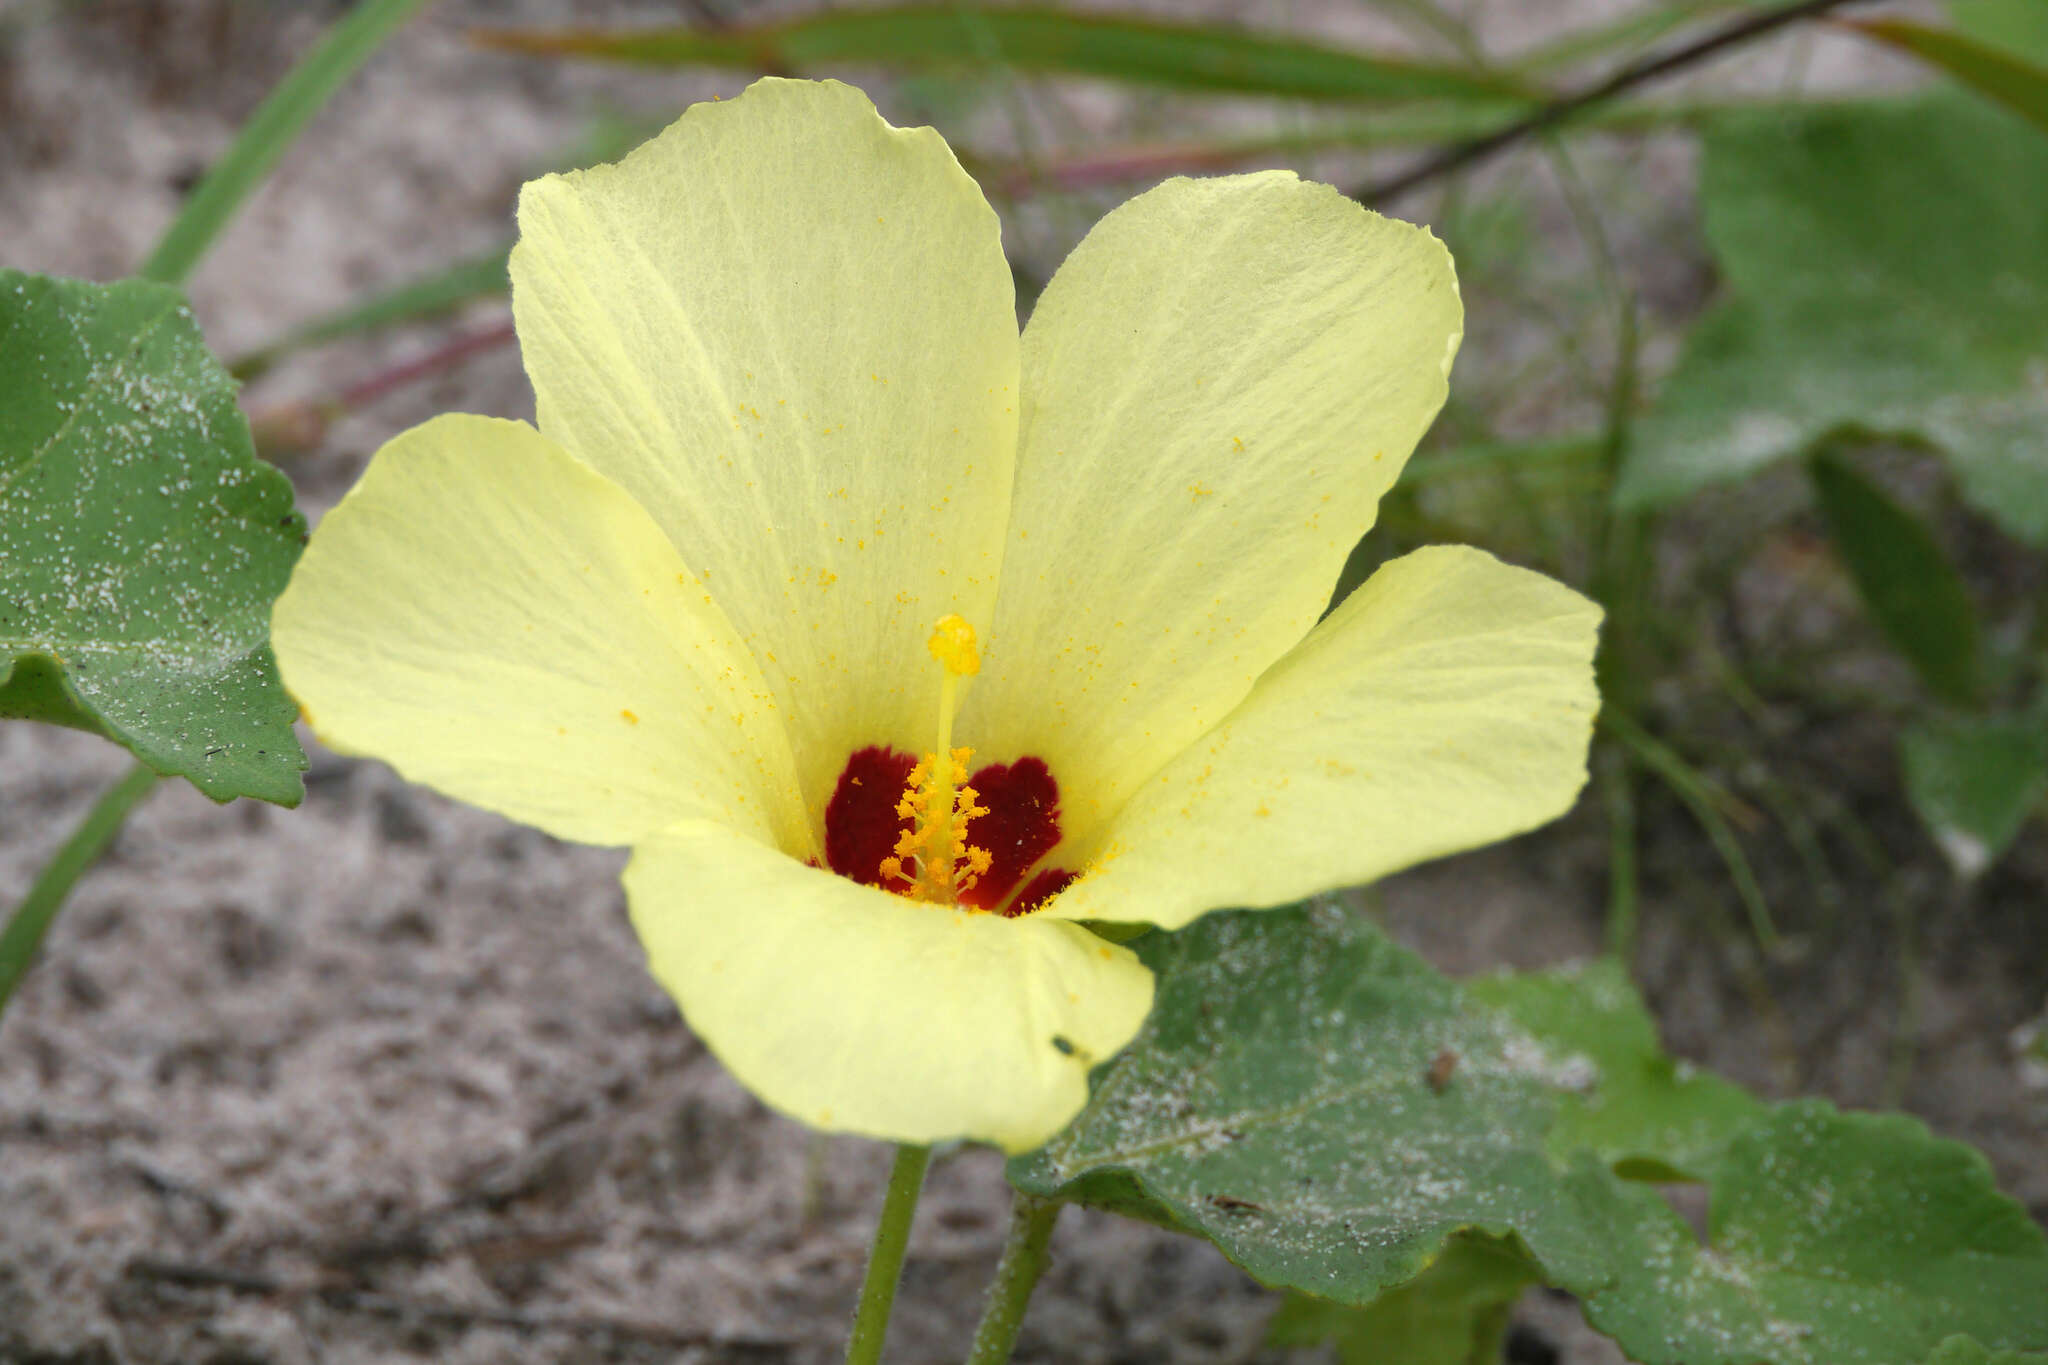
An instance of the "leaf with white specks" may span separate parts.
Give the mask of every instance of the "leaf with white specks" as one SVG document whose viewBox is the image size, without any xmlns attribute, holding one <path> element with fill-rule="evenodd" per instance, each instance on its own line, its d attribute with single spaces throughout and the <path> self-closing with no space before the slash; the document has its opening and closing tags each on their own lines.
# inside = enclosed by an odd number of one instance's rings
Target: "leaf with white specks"
<svg viewBox="0 0 2048 1365">
<path fill-rule="evenodd" d="M 1903 1115 L 1843 1113 L 1811 1100 L 1780 1105 L 1765 1124 L 1736 1138 L 1714 1175 L 1706 1245 L 1654 1191 L 1638 1186 L 1622 1191 L 1634 1220 L 1616 1219 L 1616 1282 L 1584 1298 L 1587 1319 L 1642 1365 L 1918 1365 L 1937 1353 L 1951 1337 L 1966 1334 L 2000 1352 L 2048 1349 L 2048 1241 L 2020 1206 L 1997 1192 L 1987 1161 L 1970 1147 L 1932 1137 L 1921 1122 Z"/>
<path fill-rule="evenodd" d="M 1501 1013 L 1466 1008 L 1457 986 L 1334 905 L 1211 916 L 1180 933 L 1150 935 L 1131 945 L 1160 976 L 1154 1010 L 1138 1040 L 1098 1073 L 1090 1106 L 1046 1147 L 1011 1162 L 1010 1178 L 1024 1190 L 1115 1207 L 1206 1237 L 1259 1280 L 1342 1302 L 1363 1303 L 1422 1272 L 1462 1228 L 1520 1237 L 1560 1284 L 1592 1289 L 1611 1274 L 1607 1232 L 1547 1150 L 1558 1092 L 1587 1083 L 1586 1069 L 1545 1050 Z"/>
<path fill-rule="evenodd" d="M 229 377 L 208 352 L 178 290 L 137 280 L 105 285 L 0 270 L 0 716 L 42 720 L 105 733 L 162 773 L 186 777 L 217 801 L 245 795 L 296 805 L 306 762 L 290 727 L 296 711 L 280 685 L 268 645 L 270 605 L 288 577 L 306 535 L 287 480 L 257 459 Z"/>
<path fill-rule="evenodd" d="M 1944 1341 L 1927 1360 L 1924 1365 L 2048 1365 L 2048 1355 L 2010 1351 L 1990 1351 L 1971 1337 L 1957 1336 Z"/>
<path fill-rule="evenodd" d="M 1672 1059 L 1660 1046 L 1656 1026 L 1621 965 L 1611 959 L 1543 972 L 1495 974 L 1465 982 L 1468 998 L 1501 1008 L 1546 1047 L 1563 1056 L 1583 1058 L 1595 1068 L 1591 1083 L 1562 1096 L 1550 1139 L 1552 1151 L 1561 1156 L 1576 1150 L 1591 1150 L 1632 1178 L 1664 1180 L 1706 1180 L 1735 1136 L 1762 1121 L 1768 1107 L 1735 1084 Z"/>
<path fill-rule="evenodd" d="M 1527 991 L 1492 982 L 1469 994 L 1337 907 L 1220 914 L 1133 945 L 1160 977 L 1154 1013 L 1135 1042 L 1096 1073 L 1092 1102 L 1066 1131 L 1008 1168 L 1020 1189 L 1127 1212 L 1208 1239 L 1263 1283 L 1386 1314 L 1385 1292 L 1423 1278 L 1479 1233 L 1526 1257 L 1542 1280 L 1580 1296 L 1590 1321 L 1644 1365 L 1920 1365 L 1950 1337 L 1966 1334 L 1998 1351 L 2048 1348 L 2048 1244 L 2021 1208 L 1998 1193 L 1984 1158 L 1902 1116 L 1843 1114 L 1815 1100 L 1771 1106 L 1643 1064 L 1655 1047 L 1645 1019 L 1630 1039 L 1586 1049 L 1586 1037 L 1640 1010 L 1612 969 L 1538 977 Z M 1632 1166 L 1697 1174 L 1710 1186 L 1705 1243 L 1654 1187 L 1618 1176 Z M 1432 1316 L 1432 1336 L 1455 1346 L 1458 1335 Z M 1343 1335 L 1345 1322 L 1320 1315 L 1321 1336 Z M 1496 1312 L 1498 1298 L 1477 1297 L 1472 1312 Z"/>
</svg>

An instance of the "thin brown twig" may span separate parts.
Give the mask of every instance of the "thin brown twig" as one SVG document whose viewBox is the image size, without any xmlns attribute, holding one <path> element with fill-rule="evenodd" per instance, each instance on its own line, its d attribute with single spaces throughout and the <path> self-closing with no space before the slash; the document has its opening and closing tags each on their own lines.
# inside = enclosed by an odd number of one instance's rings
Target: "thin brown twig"
<svg viewBox="0 0 2048 1365">
<path fill-rule="evenodd" d="M 259 453 L 273 461 L 312 451 L 324 440 L 331 424 L 349 412 L 369 404 L 400 388 L 456 369 L 477 356 L 506 346 L 516 339 L 513 324 L 508 320 L 457 334 L 423 356 L 385 368 L 329 396 L 289 400 L 250 411 L 249 420 Z"/>
<path fill-rule="evenodd" d="M 1352 198 L 1374 207 L 1420 186 L 1485 159 L 1572 118 L 1576 114 L 1641 85 L 1692 66 L 1729 49 L 1793 24 L 1863 0 L 1801 0 L 1731 23 L 1688 44 L 1629 65 L 1591 87 L 1546 104 L 1488 134 L 1454 144 L 1404 170 L 1350 192 Z"/>
<path fill-rule="evenodd" d="M 342 390 L 333 401 L 343 409 L 354 409 L 368 404 L 399 388 L 457 367 L 473 357 L 505 346 L 516 339 L 513 323 L 506 319 L 489 325 L 456 334 L 428 354 L 379 372 Z"/>
</svg>

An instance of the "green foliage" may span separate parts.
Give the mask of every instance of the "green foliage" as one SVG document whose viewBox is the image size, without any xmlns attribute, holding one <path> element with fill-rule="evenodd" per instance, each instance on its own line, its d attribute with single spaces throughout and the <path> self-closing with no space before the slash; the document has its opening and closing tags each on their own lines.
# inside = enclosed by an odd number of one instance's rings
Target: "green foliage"
<svg viewBox="0 0 2048 1365">
<path fill-rule="evenodd" d="M 1104 77 L 1190 90 L 1323 99 L 1389 100 L 1418 98 L 1524 100 L 1532 93 L 1516 81 L 1458 67 L 1421 64 L 1226 27 L 1035 7 L 982 8 L 930 4 L 866 9 L 826 9 L 771 23 L 721 28 L 533 31 L 497 30 L 477 35 L 486 45 L 546 55 L 591 57 L 655 66 L 704 65 L 759 71 L 812 72 L 824 64 L 873 62 L 914 69 L 1003 66 L 1025 71 Z"/>
<path fill-rule="evenodd" d="M 2048 64 L 2048 7 L 2035 0 L 1949 0 L 1948 8 L 1951 18 L 1959 30 L 1983 42 L 1997 46 L 2037 64 Z"/>
<path fill-rule="evenodd" d="M 1209 1239 L 1259 1280 L 1402 1321 L 1438 1320 L 1458 1277 L 1425 1278 L 1475 1235 L 1512 1240 L 1543 1280 L 1580 1295 L 1590 1320 L 1645 1365 L 1851 1365 L 1917 1361 L 1958 1332 L 2005 1350 L 2048 1347 L 2048 1245 L 2023 1211 L 1997 1193 L 1983 1158 L 1900 1117 L 1840 1114 L 1818 1101 L 1766 1107 L 1652 1062 L 1639 1008 L 1614 968 L 1482 984 L 1473 999 L 1355 918 L 1329 906 L 1218 915 L 1136 946 L 1161 979 L 1153 1015 L 1135 1043 L 1097 1073 L 1092 1103 L 1065 1133 L 1009 1167 L 1019 1188 L 1132 1213 Z M 1616 1177 L 1607 1160 L 1630 1170 L 1697 1170 L 1711 1185 L 1711 1213 L 1705 1246 L 1656 1189 Z M 1297 1308 L 1281 1328 L 1349 1341 L 1350 1318 Z M 1414 1283 L 1412 1297 L 1390 1303 L 1383 1292 Z M 1457 1339 L 1437 1330 L 1432 1349 L 1453 1350 Z"/>
<path fill-rule="evenodd" d="M 1809 448 L 1837 431 L 1852 430 L 1931 441 L 1954 459 L 1967 497 L 2018 537 L 2048 544 L 2048 461 L 2042 454 L 2048 395 L 2038 380 L 2048 329 L 2048 139 L 2002 112 L 1951 95 L 1876 107 L 1729 117 L 1707 136 L 1703 180 L 1707 233 L 1724 275 L 1725 297 L 1695 330 L 1651 413 L 1639 424 L 1617 497 L 1630 507 L 1663 503 Z"/>
<path fill-rule="evenodd" d="M 1812 457 L 1810 469 L 1819 508 L 1837 552 L 1858 587 L 1861 598 L 1893 645 L 1909 660 L 1934 696 L 1966 708 L 1980 701 L 1985 689 L 1984 655 L 1976 608 L 1962 579 L 1928 526 L 1840 455 L 1825 450 Z"/>
<path fill-rule="evenodd" d="M 1286 1300 L 1268 1325 L 1268 1342 L 1278 1347 L 1332 1344 L 1342 1365 L 1493 1365 L 1499 1361 L 1511 1311 L 1524 1290 L 1538 1279 L 1527 1257 L 1509 1243 L 1463 1233 L 1451 1239 L 1442 1256 L 1411 1282 L 1389 1290 L 1364 1308 L 1352 1308 L 1296 1294 Z"/>
<path fill-rule="evenodd" d="M 100 285 L 0 271 L 0 713 L 86 727 L 114 738 L 159 772 L 186 777 L 218 801 L 244 795 L 295 805 L 305 762 L 291 730 L 295 709 L 282 690 L 268 646 L 269 605 L 283 586 L 307 533 L 286 480 L 256 459 L 229 378 L 207 352 L 178 290 L 141 282 Z"/>
<path fill-rule="evenodd" d="M 1927 1358 L 1926 1365 L 2048 1365 L 2048 1355 L 2010 1351 L 1990 1351 L 1972 1338 L 1957 1335 L 1946 1340 Z"/>
<path fill-rule="evenodd" d="M 1942 70 L 1968 88 L 2048 130 L 2048 70 L 1993 43 L 1981 42 L 1967 35 L 1901 20 L 1874 20 L 1857 25 L 1860 30 L 1913 55 Z"/>
<path fill-rule="evenodd" d="M 1996 1192 L 1987 1163 L 1972 1148 L 1932 1138 L 1918 1121 L 1899 1115 L 1839 1114 L 1820 1101 L 1801 1101 L 1779 1107 L 1765 1124 L 1737 1137 L 1714 1176 L 1706 1244 L 1651 1190 L 1634 1186 L 1614 1205 L 1615 1281 L 1586 1298 L 1587 1319 L 1643 1365 L 1869 1365 L 1922 1359 L 1950 1335 L 1965 1332 L 2003 1348 L 2048 1348 L 2048 1242 L 2022 1209 Z"/>
<path fill-rule="evenodd" d="M 1960 716 L 1939 714 L 1916 723 L 1901 738 L 1901 756 L 1906 792 L 1915 810 L 1961 877 L 1979 875 L 2003 854 L 2048 793 L 2048 717 L 2037 715 Z"/>
<path fill-rule="evenodd" d="M 1705 1180 L 1711 1176 L 1734 1137 L 1763 1120 L 1767 1107 L 1738 1086 L 1670 1058 L 1661 1048 L 1653 1021 L 1619 963 L 1611 959 L 1539 973 L 1500 973 L 1465 982 L 1468 998 L 1502 1010 L 1550 1052 L 1589 1059 L 1595 1070 L 1585 1088 L 1561 1093 L 1550 1139 L 1551 1154 L 1562 1161 L 1580 1149 L 1593 1152 L 1632 1179 Z"/>
<path fill-rule="evenodd" d="M 1460 1229 L 1519 1235 L 1560 1282 L 1591 1287 L 1606 1278 L 1608 1232 L 1575 1194 L 1547 1150 L 1556 1095 L 1589 1079 L 1587 1066 L 1549 1053 L 1499 1014 L 1467 1010 L 1455 985 L 1335 906 L 1258 913 L 1213 915 L 1180 934 L 1151 934 L 1132 945 L 1160 976 L 1153 1013 L 1136 1041 L 1098 1074 L 1093 1101 L 1078 1119 L 1045 1147 L 1010 1164 L 1012 1181 L 1028 1192 L 1111 1207 L 1203 1236 L 1263 1282 L 1358 1305 L 1422 1272 Z"/>
</svg>

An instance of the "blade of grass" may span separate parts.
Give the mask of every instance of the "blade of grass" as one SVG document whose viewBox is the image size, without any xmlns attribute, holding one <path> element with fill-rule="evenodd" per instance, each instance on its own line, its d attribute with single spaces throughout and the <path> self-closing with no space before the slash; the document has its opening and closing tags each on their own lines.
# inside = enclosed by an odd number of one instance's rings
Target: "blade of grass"
<svg viewBox="0 0 2048 1365">
<path fill-rule="evenodd" d="M 1606 952 L 1634 972 L 1639 914 L 1640 888 L 1637 847 L 1639 835 L 1636 802 L 1634 766 L 1625 752 L 1610 749 L 1603 751 L 1598 767 L 1600 793 L 1607 822 L 1610 863 L 1604 937 Z"/>
<path fill-rule="evenodd" d="M 1767 953 L 1781 941 L 1762 889 L 1729 821 L 1719 808 L 1719 800 L 1727 798 L 1677 753 L 1642 729 L 1634 720 L 1615 710 L 1603 710 L 1597 724 L 1624 746 L 1635 761 L 1666 784 L 1702 828 L 1721 859 L 1745 909 L 1754 938 Z"/>
<path fill-rule="evenodd" d="M 1529 76 L 1549 72 L 1624 49 L 1642 47 L 1689 23 L 1744 7 L 1744 0 L 1681 0 L 1675 3 L 1630 12 L 1617 19 L 1575 31 L 1508 58 L 1508 67 Z"/>
<path fill-rule="evenodd" d="M 4 1010 L 14 990 L 32 963 L 42 939 L 73 885 L 116 835 L 129 811 L 157 786 L 159 774 L 138 762 L 121 780 L 101 796 L 57 854 L 46 864 L 0 934 L 0 1012 Z"/>
<path fill-rule="evenodd" d="M 145 278 L 175 285 L 187 278 L 211 243 L 249 194 L 261 183 L 305 126 L 355 70 L 426 2 L 422 0 L 365 0 L 334 26 L 286 76 L 243 126 L 232 145 L 195 188 L 139 273 Z"/>
<path fill-rule="evenodd" d="M 1952 30 L 1937 29 L 1907 21 L 1885 19 L 1851 23 L 1846 26 L 1914 56 L 1939 69 L 1977 93 L 2017 113 L 2048 131 L 2048 70 L 2013 53 Z"/>
<path fill-rule="evenodd" d="M 473 39 L 488 47 L 545 56 L 577 56 L 656 66 L 701 65 L 756 71 L 793 72 L 833 63 L 977 67 L 992 42 L 1012 68 L 1043 73 L 1094 76 L 1194 90 L 1303 98 L 1382 100 L 1441 98 L 1530 101 L 1537 93 L 1517 78 L 1483 76 L 1463 67 L 1420 63 L 1230 27 L 1110 14 L 1078 14 L 1045 7 L 992 8 L 965 13 L 962 6 L 927 4 L 818 12 L 770 23 L 718 29 L 675 27 L 637 29 L 474 30 Z"/>
</svg>

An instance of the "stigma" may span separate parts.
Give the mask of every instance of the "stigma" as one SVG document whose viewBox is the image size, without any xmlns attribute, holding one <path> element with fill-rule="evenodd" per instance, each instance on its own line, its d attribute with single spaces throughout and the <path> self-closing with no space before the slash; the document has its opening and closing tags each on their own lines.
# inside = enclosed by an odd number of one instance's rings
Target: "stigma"
<svg viewBox="0 0 2048 1365">
<path fill-rule="evenodd" d="M 949 684 L 954 679 L 979 674 L 980 664 L 977 636 L 971 624 L 957 614 L 951 614 L 937 621 L 927 643 L 927 650 L 945 671 Z"/>
<path fill-rule="evenodd" d="M 891 854 L 879 864 L 883 887 L 913 900 L 953 905 L 990 870 L 992 854 L 967 842 L 970 822 L 989 813 L 973 787 L 966 785 L 973 749 L 951 745 L 961 679 L 978 674 L 980 664 L 977 636 L 970 623 L 956 614 L 936 621 L 926 649 L 942 670 L 936 745 L 910 771 L 894 811 L 905 825 Z"/>
</svg>

